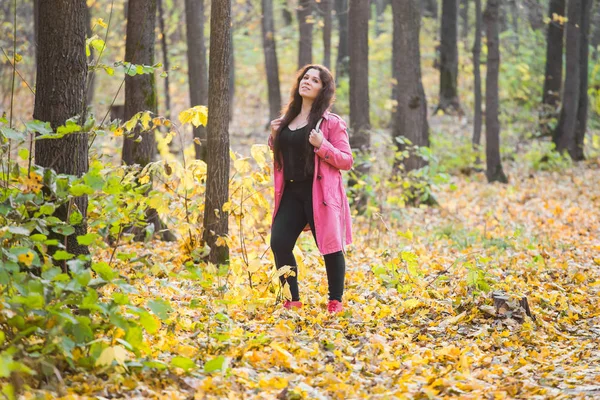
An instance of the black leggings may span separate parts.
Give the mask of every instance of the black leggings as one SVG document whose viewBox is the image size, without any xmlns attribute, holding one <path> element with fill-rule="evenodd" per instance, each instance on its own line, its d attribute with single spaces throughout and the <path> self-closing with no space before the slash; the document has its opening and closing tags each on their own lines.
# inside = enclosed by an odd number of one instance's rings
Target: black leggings
<svg viewBox="0 0 600 400">
<path fill-rule="evenodd" d="M 286 182 L 280 205 L 271 230 L 271 248 L 273 252 L 277 269 L 287 265 L 291 266 L 296 276 L 281 277 L 282 284 L 288 281 L 293 301 L 299 301 L 299 295 L 297 275 L 297 264 L 293 253 L 293 249 L 300 234 L 308 222 L 316 242 L 312 201 L 312 180 L 297 182 Z M 345 260 L 342 250 L 338 252 L 324 255 L 329 289 L 329 300 L 336 300 L 341 301 L 344 289 L 345 267 Z"/>
</svg>

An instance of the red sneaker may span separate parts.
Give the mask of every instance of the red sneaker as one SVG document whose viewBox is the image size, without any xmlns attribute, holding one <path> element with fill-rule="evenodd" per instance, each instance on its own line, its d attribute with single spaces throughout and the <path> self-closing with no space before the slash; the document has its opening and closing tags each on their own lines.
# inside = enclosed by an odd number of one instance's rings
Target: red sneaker
<svg viewBox="0 0 600 400">
<path fill-rule="evenodd" d="M 284 308 L 289 309 L 295 308 L 298 309 L 302 308 L 303 304 L 302 302 L 298 301 L 292 301 L 286 300 L 283 305 Z"/>
<path fill-rule="evenodd" d="M 343 308 L 342 304 L 340 301 L 334 300 L 330 300 L 327 308 L 329 313 L 337 313 L 342 312 Z"/>
</svg>

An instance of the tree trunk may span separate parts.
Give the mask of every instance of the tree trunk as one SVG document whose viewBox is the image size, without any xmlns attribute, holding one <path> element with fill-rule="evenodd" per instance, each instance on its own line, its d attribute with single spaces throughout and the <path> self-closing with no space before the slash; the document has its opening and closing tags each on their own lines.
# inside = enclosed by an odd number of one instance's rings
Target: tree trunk
<svg viewBox="0 0 600 400">
<path fill-rule="evenodd" d="M 473 50 L 474 82 L 474 126 L 472 144 L 475 149 L 479 148 L 481 141 L 482 119 L 482 87 L 480 65 L 481 52 L 482 20 L 482 13 L 481 0 L 475 0 L 476 12 L 475 10 L 476 17 L 475 36 Z"/>
<path fill-rule="evenodd" d="M 167 41 L 165 27 L 165 22 L 163 4 L 163 0 L 157 0 L 159 26 L 161 37 L 161 44 L 163 59 L 163 66 L 165 71 L 167 71 L 167 75 L 164 79 L 165 105 L 164 117 L 165 116 L 171 120 L 170 110 L 171 106 L 169 87 L 169 76 L 168 74 L 170 69 L 169 66 L 168 50 Z"/>
<path fill-rule="evenodd" d="M 86 120 L 85 107 L 87 68 L 85 48 L 86 27 L 87 21 L 85 0 L 77 1 L 39 1 L 36 93 L 33 118 L 41 121 L 50 122 L 53 131 L 65 124 L 67 119 L 78 116 L 80 125 Z M 81 176 L 88 171 L 88 135 L 84 131 L 66 135 L 60 139 L 46 139 L 37 141 L 35 147 L 35 163 L 43 167 L 51 168 L 60 173 Z M 66 206 L 59 207 L 54 215 L 63 221 L 67 221 L 75 206 L 83 217 L 83 222 L 74 226 L 76 232 L 68 237 L 59 237 L 69 253 L 76 255 L 89 254 L 88 248 L 78 244 L 76 238 L 87 233 L 87 195 L 75 198 L 71 210 Z"/>
<path fill-rule="evenodd" d="M 499 91 L 498 84 L 500 61 L 499 36 L 499 4 L 500 0 L 488 0 L 484 17 L 486 24 L 488 52 L 487 72 L 486 81 L 486 163 L 487 168 L 486 175 L 489 183 L 497 181 L 504 183 L 508 181 L 506 176 L 503 171 L 500 155 L 500 136 L 499 113 Z"/>
<path fill-rule="evenodd" d="M 424 17 L 430 17 L 436 19 L 438 18 L 438 0 L 424 0 L 420 1 L 421 11 Z"/>
<path fill-rule="evenodd" d="M 509 0 L 508 5 L 510 8 L 512 24 L 513 35 L 513 39 L 515 46 L 516 51 L 518 52 L 520 43 L 519 42 L 519 21 L 518 0 Z"/>
<path fill-rule="evenodd" d="M 458 0 L 443 0 L 442 21 L 441 27 L 440 66 L 440 90 L 438 110 L 446 111 L 452 109 L 459 111 L 460 107 L 457 88 L 458 72 L 458 48 L 457 44 L 458 34 L 457 24 L 458 20 Z"/>
<path fill-rule="evenodd" d="M 593 51 L 593 56 L 594 60 L 598 60 L 598 47 L 600 44 L 600 2 L 596 2 L 594 9 L 593 16 L 593 20 L 592 24 L 594 28 L 591 40 L 591 44 Z"/>
<path fill-rule="evenodd" d="M 38 49 L 37 51 L 38 43 L 38 38 L 39 16 L 39 0 L 33 0 L 33 7 L 34 29 L 34 41 L 33 45 L 35 54 L 34 57 L 35 67 L 37 71 L 37 57 Z M 36 80 L 34 76 L 34 81 Z"/>
<path fill-rule="evenodd" d="M 229 42 L 230 49 L 229 54 L 229 66 L 230 64 L 229 73 L 229 121 L 233 121 L 234 111 L 235 84 L 235 61 L 234 50 L 233 31 L 233 27 L 231 27 L 229 35 L 230 35 Z"/>
<path fill-rule="evenodd" d="M 384 25 L 383 16 L 386 8 L 390 2 L 390 0 L 375 0 L 375 11 L 376 15 L 375 26 L 375 35 L 378 36 L 385 31 L 381 28 Z"/>
<path fill-rule="evenodd" d="M 228 84 L 231 65 L 229 61 L 231 49 L 231 3 L 227 1 L 211 3 L 209 79 L 209 115 L 207 128 L 208 132 L 208 165 L 206 186 L 203 239 L 210 248 L 209 261 L 218 264 L 227 262 L 229 258 L 229 250 L 226 244 L 217 245 L 217 239 L 228 235 L 228 213 L 222 210 L 223 206 L 228 200 L 228 188 L 230 161 L 229 152 L 229 95 Z"/>
<path fill-rule="evenodd" d="M 556 145 L 556 149 L 561 152 L 567 151 L 572 158 L 575 159 L 575 130 L 577 119 L 577 113 L 579 105 L 580 75 L 580 69 L 581 37 L 579 24 L 581 20 L 582 7 L 582 0 L 569 0 L 568 11 L 568 19 L 566 31 L 566 73 L 562 104 L 560 114 L 559 121 L 553 136 L 553 140 Z"/>
<path fill-rule="evenodd" d="M 538 30 L 542 29 L 545 25 L 544 18 L 544 10 L 542 5 L 539 0 L 522 0 L 524 4 L 528 20 L 530 25 L 533 30 Z"/>
<path fill-rule="evenodd" d="M 558 106 L 560 102 L 560 95 L 562 82 L 563 66 L 563 48 L 564 26 L 557 20 L 553 20 L 553 15 L 565 16 L 566 0 L 550 0 L 549 9 L 549 14 L 550 22 L 548 23 L 545 74 L 542 103 L 540 114 L 540 129 L 543 136 L 550 135 L 550 122 L 558 117 Z"/>
<path fill-rule="evenodd" d="M 338 53 L 336 63 L 336 84 L 341 77 L 348 76 L 349 70 L 349 64 L 348 31 L 348 0 L 335 0 L 335 5 L 336 15 L 338 19 L 339 40 L 338 47 Z"/>
<path fill-rule="evenodd" d="M 592 10 L 593 0 L 582 0 L 582 11 L 580 27 L 581 27 L 580 60 L 580 78 L 579 101 L 577 115 L 577 121 L 575 129 L 575 147 L 573 157 L 574 161 L 580 161 L 585 159 L 584 150 L 584 140 L 587 129 L 588 107 L 588 79 L 589 45 L 590 23 L 590 17 Z"/>
<path fill-rule="evenodd" d="M 188 69 L 190 97 L 191 106 L 203 105 L 207 105 L 208 97 L 208 69 L 206 59 L 206 49 L 204 39 L 204 0 L 185 0 L 187 45 Z M 195 158 L 207 162 L 207 147 L 206 126 L 193 127 L 193 137 L 199 139 L 194 142 L 195 152 Z"/>
<path fill-rule="evenodd" d="M 323 17 L 324 26 L 323 27 L 323 40 L 324 52 L 323 65 L 330 69 L 331 69 L 331 46 L 332 24 L 332 4 L 333 0 L 321 0 L 320 6 Z"/>
<path fill-rule="evenodd" d="M 369 0 L 350 0 L 349 17 L 349 25 L 355 28 L 350 30 L 349 41 L 353 44 L 350 48 L 350 83 L 349 87 L 350 113 L 350 120 L 351 132 L 350 143 L 352 148 L 362 152 L 368 151 L 370 142 L 370 136 L 369 132 L 370 126 L 369 108 L 368 61 L 368 24 L 370 9 L 369 4 Z"/>
<path fill-rule="evenodd" d="M 289 0 L 282 0 L 282 15 L 284 22 L 284 26 L 288 26 L 292 24 L 293 16 L 292 12 L 290 11 Z"/>
<path fill-rule="evenodd" d="M 267 76 L 269 107 L 270 112 L 269 115 L 270 120 L 278 118 L 281 110 L 281 102 L 280 85 L 278 63 L 275 40 L 275 30 L 273 16 L 273 0 L 262 0 L 262 21 L 263 43 L 265 62 L 265 67 Z"/>
<path fill-rule="evenodd" d="M 393 16 L 393 75 L 397 82 L 396 97 L 397 105 L 393 120 L 393 136 L 400 151 L 404 150 L 406 146 L 397 140 L 402 136 L 410 140 L 413 145 L 420 146 L 429 146 L 429 131 L 427 119 L 427 103 L 422 82 L 419 38 L 420 32 L 420 8 L 418 0 L 392 0 Z M 409 158 L 402 160 L 406 171 L 422 168 L 427 163 L 424 159 L 412 153 Z M 398 170 L 398 164 L 395 164 L 395 169 Z"/>
<path fill-rule="evenodd" d="M 299 0 L 298 4 L 297 15 L 299 26 L 299 64 L 298 68 L 300 69 L 304 66 L 312 63 L 312 33 L 313 27 L 312 4 L 312 0 Z"/>
<path fill-rule="evenodd" d="M 469 4 L 471 0 L 461 0 L 460 3 L 460 11 L 462 23 L 462 28 L 461 37 L 466 40 L 469 34 L 469 30 L 470 26 L 469 21 Z"/>
</svg>

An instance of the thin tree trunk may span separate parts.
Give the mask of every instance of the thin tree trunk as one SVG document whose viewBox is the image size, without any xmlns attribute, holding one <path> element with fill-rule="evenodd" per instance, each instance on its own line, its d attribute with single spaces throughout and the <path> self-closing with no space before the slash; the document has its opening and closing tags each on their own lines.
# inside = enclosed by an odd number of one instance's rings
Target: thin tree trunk
<svg viewBox="0 0 600 400">
<path fill-rule="evenodd" d="M 556 145 L 556 149 L 560 152 L 568 152 L 571 157 L 575 160 L 575 131 L 577 119 L 577 113 L 579 105 L 579 96 L 581 76 L 580 71 L 581 34 L 579 24 L 581 20 L 582 4 L 582 0 L 569 0 L 568 11 L 568 19 L 566 31 L 566 73 L 562 105 L 558 124 L 554 133 L 553 140 Z"/>
<path fill-rule="evenodd" d="M 469 4 L 471 0 L 461 0 L 460 2 L 461 8 L 460 6 L 460 11 L 462 23 L 462 27 L 461 36 L 465 41 L 469 34 L 470 27 L 469 20 Z"/>
<path fill-rule="evenodd" d="M 540 112 L 540 130 L 544 136 L 551 134 L 550 122 L 559 116 L 558 108 L 560 101 L 560 95 L 562 82 L 563 66 L 563 49 L 564 27 L 558 20 L 554 20 L 554 15 L 561 16 L 565 16 L 566 4 L 566 0 L 550 0 L 549 9 L 549 17 L 550 21 L 548 25 L 547 36 L 546 62 L 545 67 L 545 77 L 543 91 L 542 104 Z"/>
<path fill-rule="evenodd" d="M 230 64 L 229 73 L 229 121 L 233 121 L 234 113 L 235 84 L 235 61 L 234 50 L 233 31 L 233 27 L 229 30 L 230 40 L 229 45 L 230 49 L 229 54 L 229 66 Z"/>
<path fill-rule="evenodd" d="M 441 27 L 440 80 L 440 90 L 438 110 L 448 111 L 449 109 L 460 110 L 457 85 L 458 77 L 458 48 L 457 44 L 458 34 L 457 24 L 458 20 L 458 0 L 443 0 L 442 22 Z"/>
<path fill-rule="evenodd" d="M 269 118 L 272 120 L 279 117 L 281 109 L 281 102 L 280 85 L 278 63 L 275 39 L 275 30 L 273 18 L 273 0 L 262 0 L 262 21 L 263 43 L 265 62 L 265 67 L 267 76 L 268 94 L 270 108 Z"/>
<path fill-rule="evenodd" d="M 67 119 L 78 116 L 81 126 L 86 119 L 85 107 L 87 68 L 85 48 L 86 26 L 86 0 L 79 1 L 39 2 L 39 12 L 37 32 L 38 41 L 37 52 L 37 73 L 36 92 L 33 118 L 45 122 L 49 122 L 53 130 L 65 124 Z M 46 139 L 37 141 L 35 147 L 35 162 L 40 166 L 53 169 L 58 173 L 81 176 L 88 171 L 88 135 L 84 131 L 67 135 L 59 139 Z M 69 236 L 58 235 L 67 252 L 75 255 L 90 254 L 87 246 L 79 245 L 76 238 L 87 233 L 87 196 L 74 198 L 71 208 L 65 205 L 58 208 L 54 215 L 64 221 L 68 221 L 68 216 L 76 209 L 83 217 L 83 222 L 74 226 L 76 232 Z"/>
<path fill-rule="evenodd" d="M 593 51 L 593 59 L 598 61 L 598 46 L 600 46 L 600 2 L 596 2 L 594 7 L 593 18 L 592 26 L 594 27 L 592 36 L 591 40 L 591 44 Z"/>
<path fill-rule="evenodd" d="M 544 18 L 544 11 L 543 6 L 539 0 L 522 0 L 526 10 L 528 20 L 530 25 L 533 30 L 538 30 L 542 29 L 545 25 Z"/>
<path fill-rule="evenodd" d="M 397 82 L 396 98 L 397 103 L 392 134 L 400 151 L 404 151 L 405 145 L 397 140 L 402 136 L 410 140 L 413 145 L 420 146 L 429 146 L 429 129 L 427 119 L 427 103 L 422 83 L 420 50 L 419 41 L 421 18 L 419 0 L 392 0 L 393 14 L 393 75 Z M 406 171 L 420 168 L 426 165 L 426 160 L 412 153 L 409 158 L 402 160 Z M 400 166 L 395 162 L 395 171 Z"/>
<path fill-rule="evenodd" d="M 336 64 L 336 82 L 339 82 L 340 77 L 348 76 L 349 72 L 349 59 L 348 36 L 348 0 L 335 0 L 335 5 L 336 15 L 338 19 L 339 40 L 338 47 L 338 52 Z"/>
<path fill-rule="evenodd" d="M 390 2 L 390 0 L 375 0 L 375 11 L 376 15 L 375 24 L 375 35 L 378 36 L 385 31 L 382 27 L 383 25 L 383 15 L 385 11 L 386 8 Z"/>
<path fill-rule="evenodd" d="M 482 119 L 482 88 L 480 64 L 481 52 L 482 20 L 482 13 L 481 0 L 475 0 L 476 11 L 475 12 L 476 17 L 475 36 L 473 50 L 474 82 L 474 95 L 475 99 L 474 110 L 474 126 L 472 143 L 475 149 L 479 148 L 481 141 Z"/>
<path fill-rule="evenodd" d="M 420 3 L 422 15 L 425 17 L 429 17 L 435 19 L 439 18 L 438 17 L 438 0 L 422 0 Z"/>
<path fill-rule="evenodd" d="M 88 71 L 88 80 L 86 84 L 86 106 L 92 105 L 95 91 L 95 74 Z M 87 37 L 89 38 L 93 35 L 91 23 L 91 12 L 90 7 L 86 6 L 86 27 Z M 88 64 L 90 65 L 97 60 L 95 60 L 95 53 L 94 49 L 90 46 L 90 57 L 88 57 Z"/>
<path fill-rule="evenodd" d="M 519 49 L 520 42 L 519 37 L 519 21 L 518 0 L 509 0 L 509 4 L 511 12 L 512 27 L 513 33 L 513 39 L 515 44 L 515 48 L 518 53 Z"/>
<path fill-rule="evenodd" d="M 206 59 L 206 47 L 204 41 L 204 0 L 185 0 L 187 45 L 188 68 L 190 97 L 191 106 L 203 105 L 207 105 L 208 99 L 208 69 Z M 199 140 L 194 141 L 195 153 L 195 158 L 207 162 L 207 145 L 206 128 L 203 126 L 193 127 L 193 136 Z"/>
<path fill-rule="evenodd" d="M 161 44 L 163 59 L 163 66 L 166 72 L 170 70 L 169 64 L 168 51 L 167 40 L 165 28 L 165 22 L 163 4 L 163 0 L 157 0 L 158 12 L 159 26 L 161 37 Z M 165 108 L 164 115 L 170 119 L 171 104 L 169 88 L 169 76 L 167 72 L 167 75 L 164 79 L 165 104 Z"/>
<path fill-rule="evenodd" d="M 292 12 L 290 11 L 289 0 L 282 0 L 282 14 L 285 26 L 288 26 L 292 24 L 293 16 Z"/>
<path fill-rule="evenodd" d="M 229 154 L 229 79 L 231 66 L 230 62 L 231 42 L 231 2 L 225 1 L 211 3 L 209 79 L 209 115 L 207 128 L 208 132 L 208 165 L 206 186 L 204 220 L 203 239 L 210 248 L 209 261 L 218 264 L 226 263 L 229 258 L 229 247 L 224 243 L 217 244 L 219 238 L 224 238 L 228 233 L 228 213 L 223 210 L 223 206 L 228 200 L 228 190 L 230 159 Z"/>
<path fill-rule="evenodd" d="M 500 155 L 500 135 L 499 112 L 499 91 L 498 84 L 500 61 L 499 36 L 499 4 L 500 0 L 488 0 L 484 18 L 486 23 L 488 54 L 486 85 L 486 174 L 489 183 L 497 181 L 504 183 L 508 181 L 506 176 L 503 171 Z"/>
<path fill-rule="evenodd" d="M 320 6 L 323 17 L 324 26 L 323 27 L 323 40 L 324 52 L 323 65 L 330 69 L 331 69 L 331 47 L 332 25 L 332 4 L 333 0 L 321 0 Z"/>
<path fill-rule="evenodd" d="M 582 0 L 582 11 L 580 27 L 581 27 L 580 60 L 580 78 L 579 101 L 577 115 L 577 121 L 575 129 L 575 147 L 573 157 L 574 161 L 580 161 L 585 159 L 584 150 L 584 140 L 587 129 L 588 107 L 588 79 L 589 45 L 590 23 L 590 17 L 592 10 L 593 0 Z"/>
<path fill-rule="evenodd" d="M 34 42 L 35 60 L 34 59 L 36 67 L 37 70 L 37 58 L 38 49 L 37 51 L 38 43 L 38 38 L 39 16 L 39 1 L 41 0 L 33 0 L 33 5 L 34 27 Z M 36 80 L 34 76 L 34 78 L 34 83 Z"/>
<path fill-rule="evenodd" d="M 312 0 L 299 0 L 297 12 L 297 16 L 299 24 L 299 49 L 298 68 L 300 69 L 304 66 L 312 63 L 312 32 L 313 28 L 312 13 Z"/>
</svg>

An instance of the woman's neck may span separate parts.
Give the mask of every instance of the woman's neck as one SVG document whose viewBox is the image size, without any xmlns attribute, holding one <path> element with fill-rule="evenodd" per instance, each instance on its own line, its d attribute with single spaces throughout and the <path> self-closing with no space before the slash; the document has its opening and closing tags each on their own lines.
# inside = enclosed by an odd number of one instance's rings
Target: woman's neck
<svg viewBox="0 0 600 400">
<path fill-rule="evenodd" d="M 302 104 L 301 111 L 299 115 L 300 117 L 305 119 L 308 120 L 312 106 L 313 102 L 305 99 L 303 99 Z"/>
</svg>

